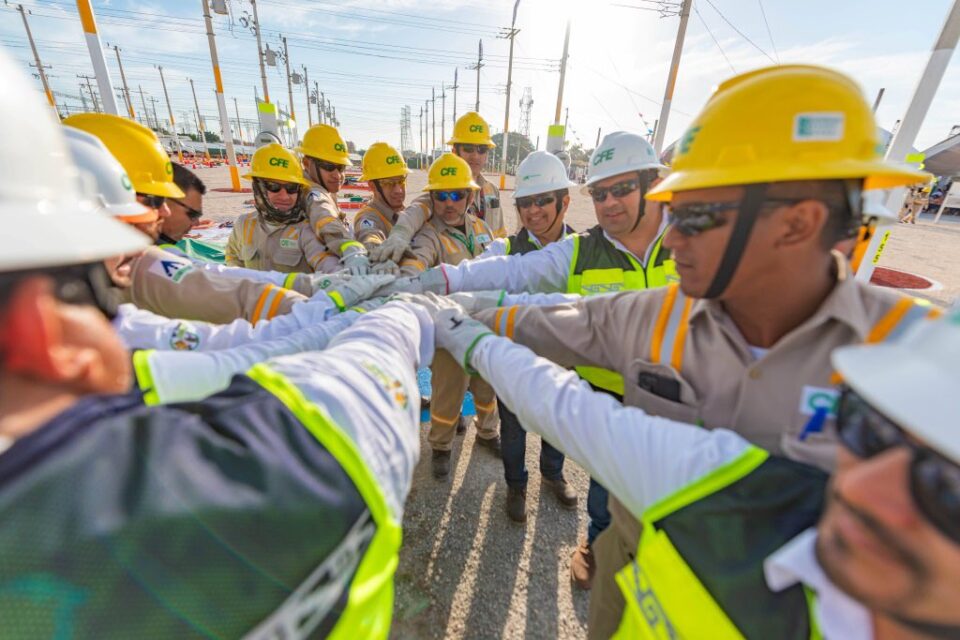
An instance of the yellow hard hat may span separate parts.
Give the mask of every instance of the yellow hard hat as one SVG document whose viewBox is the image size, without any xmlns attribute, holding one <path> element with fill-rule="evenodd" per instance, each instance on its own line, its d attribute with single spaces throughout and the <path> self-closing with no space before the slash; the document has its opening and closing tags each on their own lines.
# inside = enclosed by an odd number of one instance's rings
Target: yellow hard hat
<svg viewBox="0 0 960 640">
<path fill-rule="evenodd" d="M 126 171 L 137 193 L 175 198 L 183 198 L 186 194 L 173 182 L 173 172 L 171 160 L 154 132 L 139 123 L 116 115 L 91 113 L 83 113 L 70 116 L 63 120 L 63 124 L 71 126 L 91 134 L 100 139 L 111 153 L 120 163 Z"/>
<path fill-rule="evenodd" d="M 347 145 L 336 128 L 326 124 L 318 124 L 309 128 L 305 134 L 301 145 L 295 150 L 300 154 L 332 163 L 349 166 L 351 165 L 348 153 Z"/>
<path fill-rule="evenodd" d="M 272 143 L 258 148 L 251 158 L 251 171 L 242 177 L 249 180 L 255 178 L 299 184 L 305 186 L 309 186 L 308 182 L 304 179 L 301 164 L 294 154 L 277 143 Z"/>
<path fill-rule="evenodd" d="M 473 180 L 472 172 L 466 161 L 452 153 L 448 152 L 441 155 L 430 167 L 428 175 L 428 184 L 423 191 L 440 191 L 469 189 L 474 190 L 479 189 L 479 185 Z"/>
<path fill-rule="evenodd" d="M 392 146 L 384 142 L 376 142 L 368 148 L 362 160 L 362 173 L 361 180 L 366 181 L 405 176 L 410 172 L 401 154 Z"/>
<path fill-rule="evenodd" d="M 494 143 L 490 136 L 489 126 L 485 120 L 476 112 L 469 112 L 458 118 L 454 126 L 452 138 L 448 142 L 449 145 L 460 144 L 476 144 L 494 146 Z"/>
<path fill-rule="evenodd" d="M 853 80 L 838 72 L 820 66 L 785 65 L 761 69 L 736 76 L 720 85 L 677 144 L 671 174 L 645 195 L 650 200 L 669 201 L 674 192 L 725 186 L 804 180 L 864 179 L 863 189 L 883 189 L 925 181 L 928 175 L 904 165 L 884 161 L 880 155 L 881 146 L 871 108 Z"/>
</svg>

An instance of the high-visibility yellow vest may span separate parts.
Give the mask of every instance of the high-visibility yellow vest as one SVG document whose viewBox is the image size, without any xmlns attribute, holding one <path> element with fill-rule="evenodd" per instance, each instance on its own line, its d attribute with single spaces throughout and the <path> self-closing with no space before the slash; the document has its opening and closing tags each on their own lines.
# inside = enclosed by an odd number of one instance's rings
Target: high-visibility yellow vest
<svg viewBox="0 0 960 640">
<path fill-rule="evenodd" d="M 567 283 L 567 292 L 586 296 L 628 290 L 639 290 L 663 286 L 679 280 L 670 251 L 661 247 L 666 231 L 655 239 L 646 268 L 629 253 L 619 250 L 604 236 L 602 228 L 598 225 L 588 231 L 574 236 L 574 250 Z M 575 367 L 578 374 L 596 387 L 610 391 L 622 396 L 624 392 L 624 381 L 618 373 L 604 369 L 592 367 Z"/>
</svg>

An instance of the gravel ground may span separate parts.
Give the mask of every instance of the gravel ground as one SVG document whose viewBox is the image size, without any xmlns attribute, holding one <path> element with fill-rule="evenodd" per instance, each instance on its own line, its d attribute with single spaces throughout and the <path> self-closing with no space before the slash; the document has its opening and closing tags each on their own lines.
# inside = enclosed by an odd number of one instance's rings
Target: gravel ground
<svg viewBox="0 0 960 640">
<path fill-rule="evenodd" d="M 588 594 L 571 588 L 568 569 L 569 557 L 586 528 L 585 502 L 589 478 L 579 466 L 567 461 L 564 475 L 580 496 L 581 505 L 574 511 L 563 510 L 551 494 L 541 495 L 538 468 L 540 441 L 535 435 L 528 438 L 527 465 L 530 472 L 527 500 L 528 522 L 519 526 L 508 519 L 505 512 L 506 489 L 501 462 L 485 451 L 473 448 L 474 428 L 455 442 L 450 479 L 438 482 L 431 476 L 426 423 L 422 429 L 422 458 L 416 470 L 403 524 L 405 537 L 396 579 L 394 638 L 585 638 Z M 944 305 L 960 295 L 960 224 L 948 218 L 935 227 L 926 215 L 919 224 L 895 227 L 880 264 L 887 267 L 909 271 L 937 281 L 943 288 L 918 294 Z M 229 219 L 248 209 L 249 194 L 210 192 L 205 200 L 205 212 L 215 220 Z M 589 197 L 574 192 L 567 220 L 575 229 L 584 230 L 595 224 Z M 212 187 L 225 187 L 230 183 L 225 168 L 201 169 L 197 173 Z M 425 172 L 414 171 L 408 181 L 408 198 L 414 197 L 426 183 Z M 508 228 L 516 228 L 516 216 L 509 190 L 503 194 Z"/>
</svg>

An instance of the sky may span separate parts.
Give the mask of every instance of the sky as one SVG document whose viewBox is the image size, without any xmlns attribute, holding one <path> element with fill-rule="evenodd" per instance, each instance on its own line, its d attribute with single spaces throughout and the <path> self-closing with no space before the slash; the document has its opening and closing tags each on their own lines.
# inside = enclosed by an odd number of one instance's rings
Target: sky
<svg viewBox="0 0 960 640">
<path fill-rule="evenodd" d="M 509 40 L 499 36 L 509 29 L 514 2 L 507 0 L 466 3 L 447 0 L 257 0 L 263 40 L 273 50 L 282 49 L 281 34 L 287 36 L 292 71 L 306 67 L 311 86 L 315 81 L 336 109 L 343 136 L 362 149 L 379 139 L 400 146 L 402 107 L 411 107 L 412 148 L 420 148 L 420 112 L 436 90 L 436 147 L 451 133 L 454 112 L 452 83 L 457 72 L 456 115 L 474 108 L 477 96 L 476 50 L 481 39 L 484 57 L 479 76 L 479 110 L 496 132 L 504 128 Z M 777 63 L 813 63 L 831 66 L 852 75 L 872 103 L 881 87 L 886 90 L 877 112 L 878 124 L 890 130 L 904 112 L 953 0 L 694 0 L 666 133 L 668 143 L 679 136 L 719 82 L 737 73 Z M 533 101 L 529 122 L 530 138 L 542 148 L 556 109 L 564 31 L 569 15 L 571 30 L 561 120 L 568 118 L 568 141 L 593 149 L 598 134 L 622 129 L 646 133 L 658 118 L 680 18 L 660 15 L 657 6 L 676 4 L 679 0 L 519 0 L 510 107 L 510 131 L 521 130 L 521 99 L 528 87 Z M 157 65 L 162 66 L 176 122 L 195 132 L 194 106 L 188 78 L 193 78 L 201 114 L 210 130 L 219 131 L 211 65 L 200 0 L 93 0 L 103 46 L 118 46 L 137 115 L 142 116 L 141 88 L 150 111 L 153 97 L 159 118 L 169 119 Z M 58 100 L 80 110 L 79 74 L 94 74 L 73 0 L 23 0 L 34 37 Z M 232 16 L 213 16 L 230 119 L 235 120 L 234 97 L 247 138 L 253 131 L 256 92 L 262 95 L 255 37 L 242 23 L 252 10 L 249 0 L 227 0 Z M 914 146 L 922 150 L 945 138 L 953 125 L 960 125 L 960 63 L 954 55 Z M 29 72 L 33 60 L 19 12 L 0 4 L 0 44 Z M 282 63 L 266 70 L 270 98 L 287 111 L 290 102 Z M 301 133 L 307 128 L 307 95 L 301 84 L 293 87 L 293 107 Z M 106 55 L 115 90 L 122 86 L 113 48 Z"/>
</svg>

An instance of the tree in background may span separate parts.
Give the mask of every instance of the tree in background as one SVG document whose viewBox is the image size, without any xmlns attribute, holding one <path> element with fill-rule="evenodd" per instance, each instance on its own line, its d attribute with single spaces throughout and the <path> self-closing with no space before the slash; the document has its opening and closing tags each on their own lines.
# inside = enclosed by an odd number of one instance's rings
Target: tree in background
<svg viewBox="0 0 960 640">
<path fill-rule="evenodd" d="M 510 132 L 508 138 L 507 168 L 509 173 L 513 174 L 518 164 L 530 153 L 535 150 L 533 143 L 525 136 L 517 132 Z M 499 169 L 501 160 L 503 134 L 499 133 L 492 136 L 492 140 L 496 146 L 493 151 L 494 155 L 490 161 L 492 166 Z"/>
</svg>

